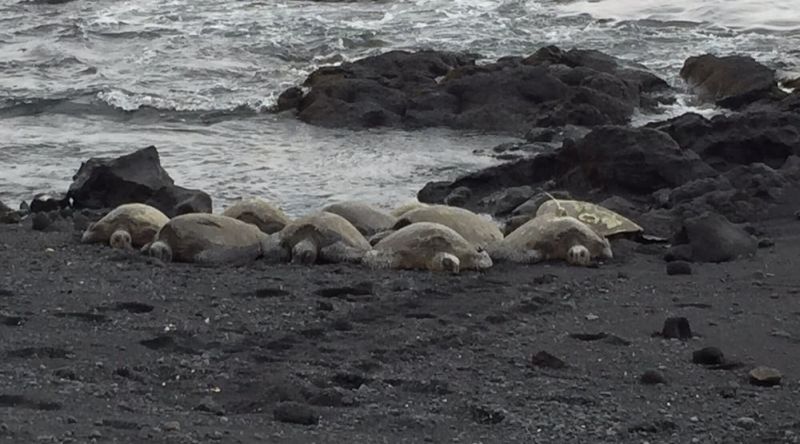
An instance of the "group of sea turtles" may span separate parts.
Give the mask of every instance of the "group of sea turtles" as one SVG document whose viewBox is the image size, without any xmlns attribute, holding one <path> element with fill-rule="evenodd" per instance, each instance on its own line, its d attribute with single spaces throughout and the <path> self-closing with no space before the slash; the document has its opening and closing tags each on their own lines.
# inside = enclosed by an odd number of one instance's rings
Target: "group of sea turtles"
<svg viewBox="0 0 800 444">
<path fill-rule="evenodd" d="M 564 260 L 570 264 L 586 266 L 599 259 L 609 259 L 613 254 L 607 237 L 627 233 L 639 233 L 643 230 L 633 222 L 605 208 L 586 202 L 553 199 L 541 205 L 532 218 L 505 236 L 493 220 L 463 208 L 410 202 L 388 212 L 360 201 L 348 201 L 329 205 L 320 210 L 293 220 L 276 205 L 260 198 L 249 198 L 236 201 L 221 214 L 191 213 L 169 218 L 156 208 L 140 203 L 123 204 L 86 228 L 81 242 L 107 242 L 114 248 L 139 250 L 165 262 L 190 262 L 209 265 L 242 263 L 262 258 L 275 261 L 305 264 L 346 262 L 364 264 L 373 268 L 416 269 L 439 271 L 481 270 L 491 267 L 494 261 L 508 261 L 531 264 L 549 260 Z"/>
</svg>

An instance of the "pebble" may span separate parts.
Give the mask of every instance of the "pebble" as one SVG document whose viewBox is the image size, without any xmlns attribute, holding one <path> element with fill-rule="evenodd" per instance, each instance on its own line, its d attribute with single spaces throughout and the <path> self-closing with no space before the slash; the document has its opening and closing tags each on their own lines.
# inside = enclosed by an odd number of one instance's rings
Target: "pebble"
<svg viewBox="0 0 800 444">
<path fill-rule="evenodd" d="M 281 422 L 305 425 L 313 425 L 318 424 L 319 418 L 313 409 L 307 405 L 295 402 L 282 402 L 275 407 L 274 412 L 274 418 Z"/>
<path fill-rule="evenodd" d="M 531 359 L 531 365 L 535 367 L 539 367 L 555 369 L 562 369 L 568 366 L 566 362 L 559 358 L 553 355 L 546 351 L 540 351 L 533 355 Z"/>
<path fill-rule="evenodd" d="M 677 260 L 677 261 L 668 262 L 666 266 L 666 271 L 667 275 L 692 275 L 692 270 L 691 265 L 689 262 Z"/>
<path fill-rule="evenodd" d="M 89 438 L 92 439 L 98 439 L 102 438 L 102 434 L 98 430 L 94 430 L 89 434 Z"/>
<path fill-rule="evenodd" d="M 724 355 L 720 349 L 716 347 L 706 347 L 693 353 L 692 362 L 696 364 L 709 365 L 718 365 L 723 363 L 724 359 Z"/>
<path fill-rule="evenodd" d="M 594 321 L 599 319 L 599 316 L 590 313 L 585 316 L 586 320 L 590 321 Z"/>
<path fill-rule="evenodd" d="M 684 317 L 669 317 L 664 322 L 661 335 L 665 338 L 672 338 L 684 340 L 692 338 L 692 333 L 689 321 Z"/>
<path fill-rule="evenodd" d="M 756 420 L 750 417 L 741 417 L 736 420 L 736 425 L 740 427 L 745 429 L 750 430 L 754 429 L 757 425 L 757 424 Z"/>
<path fill-rule="evenodd" d="M 176 421 L 168 421 L 163 423 L 161 427 L 163 431 L 170 432 L 180 431 L 181 427 L 180 422 Z"/>
<path fill-rule="evenodd" d="M 800 210 L 799 210 L 795 212 L 794 215 L 796 219 L 800 220 Z"/>
<path fill-rule="evenodd" d="M 759 386 L 764 386 L 768 387 L 778 385 L 780 384 L 783 376 L 779 370 L 772 368 L 763 366 L 759 366 L 751 370 L 749 374 L 751 384 Z"/>
<path fill-rule="evenodd" d="M 771 247 L 775 245 L 775 243 L 772 239 L 768 238 L 763 238 L 758 241 L 758 247 L 761 248 L 767 248 Z"/>
<path fill-rule="evenodd" d="M 661 372 L 654 370 L 647 370 L 640 376 L 639 380 L 641 384 L 647 385 L 666 384 L 667 382 L 666 378 Z"/>
</svg>

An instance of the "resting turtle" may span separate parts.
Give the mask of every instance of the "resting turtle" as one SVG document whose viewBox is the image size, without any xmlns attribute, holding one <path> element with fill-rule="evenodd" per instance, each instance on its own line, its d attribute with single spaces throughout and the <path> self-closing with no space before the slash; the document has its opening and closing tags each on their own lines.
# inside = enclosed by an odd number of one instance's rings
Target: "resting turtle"
<svg viewBox="0 0 800 444">
<path fill-rule="evenodd" d="M 223 215 L 256 225 L 264 233 L 271 234 L 280 231 L 291 221 L 279 207 L 263 199 L 257 198 L 240 199 L 223 211 Z"/>
<path fill-rule="evenodd" d="M 397 222 L 397 218 L 364 202 L 356 201 L 347 201 L 329 205 L 323 208 L 323 211 L 339 215 L 346 219 L 361 232 L 365 237 L 391 228 Z"/>
<path fill-rule="evenodd" d="M 627 233 L 636 234 L 645 231 L 639 225 L 615 212 L 596 204 L 592 203 L 574 200 L 549 200 L 540 205 L 536 214 L 538 216 L 550 214 L 555 215 L 570 216 L 576 218 L 589 226 L 601 236 L 608 237 L 620 234 Z"/>
<path fill-rule="evenodd" d="M 489 219 L 462 208 L 443 205 L 429 205 L 407 212 L 399 219 L 393 228 L 398 229 L 413 223 L 424 222 L 432 222 L 444 225 L 454 230 L 474 245 L 485 248 L 503 239 L 503 234 L 495 223 Z"/>
<path fill-rule="evenodd" d="M 588 225 L 573 217 L 565 216 L 544 215 L 535 217 L 512 232 L 499 243 L 493 246 L 490 252 L 493 259 L 524 263 L 535 263 L 546 260 L 564 260 L 573 265 L 589 265 L 594 258 L 605 258 L 609 259 L 613 257 L 609 241 L 595 232 Z"/>
<path fill-rule="evenodd" d="M 281 232 L 274 234 L 275 238 L 269 251 L 264 251 L 264 256 L 269 259 L 290 257 L 292 262 L 310 265 L 319 261 L 326 262 L 359 262 L 365 252 L 371 249 L 371 245 L 357 229 L 344 218 L 336 214 L 320 211 L 298 219 L 289 223 Z"/>
<path fill-rule="evenodd" d="M 144 245 L 152 241 L 156 234 L 170 219 L 159 210 L 151 206 L 140 203 L 129 203 L 118 206 L 96 222 L 90 225 L 84 232 L 81 239 L 82 243 L 108 242 L 113 248 L 124 249 L 140 248 Z"/>
<path fill-rule="evenodd" d="M 425 222 L 418 222 L 406 226 L 382 239 L 373 249 L 365 254 L 363 262 L 373 268 L 418 269 L 425 269 L 433 271 L 448 271 L 456 273 L 463 269 L 483 270 L 492 266 L 492 260 L 487 252 L 471 243 L 451 228 L 437 223 Z"/>
<path fill-rule="evenodd" d="M 429 206 L 428 204 L 420 202 L 415 199 L 402 204 L 398 207 L 389 212 L 391 215 L 397 218 L 401 217 L 408 212 L 419 208 L 423 208 Z"/>
<path fill-rule="evenodd" d="M 229 263 L 240 263 L 254 260 L 261 256 L 269 237 L 254 225 L 227 216 L 204 213 L 190 213 L 175 217 L 162 227 L 151 244 L 144 247 L 143 251 L 165 262 L 192 262 L 201 264 L 214 265 Z"/>
</svg>

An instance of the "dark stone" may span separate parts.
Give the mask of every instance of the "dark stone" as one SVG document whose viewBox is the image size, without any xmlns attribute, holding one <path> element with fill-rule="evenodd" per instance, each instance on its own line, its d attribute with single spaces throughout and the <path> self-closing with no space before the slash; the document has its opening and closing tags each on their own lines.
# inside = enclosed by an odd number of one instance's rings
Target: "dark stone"
<svg viewBox="0 0 800 444">
<path fill-rule="evenodd" d="M 530 215 L 517 215 L 519 216 L 514 216 L 508 219 L 505 224 L 503 230 L 504 236 L 507 236 L 515 230 L 527 222 L 531 220 L 534 216 Z"/>
<path fill-rule="evenodd" d="M 667 275 L 691 275 L 692 271 L 691 264 L 685 261 L 679 260 L 675 260 L 677 261 L 667 262 L 666 269 Z"/>
<path fill-rule="evenodd" d="M 381 126 L 412 128 L 443 126 L 454 128 L 523 133 L 532 127 L 562 127 L 570 125 L 626 124 L 637 106 L 653 103 L 650 94 L 669 88 L 666 82 L 647 72 L 643 66 L 631 64 L 596 51 L 564 50 L 548 46 L 529 58 L 507 57 L 492 63 L 476 66 L 477 55 L 424 50 L 415 52 L 392 51 L 335 66 L 318 68 L 303 83 L 310 91 L 298 100 L 299 89 L 293 88 L 281 94 L 276 107 L 278 111 L 295 107 L 301 120 L 320 126 L 362 128 Z"/>
<path fill-rule="evenodd" d="M 531 198 L 536 193 L 535 189 L 529 186 L 521 186 L 508 188 L 497 192 L 483 199 L 481 206 L 487 209 L 491 214 L 500 215 L 507 215 Z"/>
<path fill-rule="evenodd" d="M 505 414 L 502 410 L 492 407 L 484 405 L 472 405 L 469 409 L 473 420 L 477 423 L 481 424 L 490 425 L 498 424 L 505 419 Z"/>
<path fill-rule="evenodd" d="M 696 364 L 707 365 L 719 365 L 724 363 L 724 356 L 722 352 L 719 348 L 715 347 L 707 347 L 693 352 L 692 357 L 692 362 Z"/>
<path fill-rule="evenodd" d="M 768 238 L 763 238 L 758 240 L 758 248 L 768 248 L 772 247 L 776 244 L 775 243 L 772 239 Z"/>
<path fill-rule="evenodd" d="M 5 203 L 0 202 L 0 224 L 13 224 L 21 222 L 21 216 L 18 211 L 13 210 L 4 204 Z"/>
<path fill-rule="evenodd" d="M 664 322 L 662 329 L 661 336 L 665 338 L 686 340 L 692 338 L 692 333 L 689 321 L 686 317 L 669 317 Z"/>
<path fill-rule="evenodd" d="M 48 213 L 42 212 L 38 212 L 33 214 L 32 219 L 32 229 L 38 231 L 43 231 L 50 227 L 54 223 L 51 217 Z"/>
<path fill-rule="evenodd" d="M 69 199 L 64 195 L 53 193 L 41 193 L 34 196 L 29 208 L 31 213 L 48 212 L 57 211 L 69 207 Z"/>
<path fill-rule="evenodd" d="M 707 54 L 701 56 L 689 57 L 685 62 L 680 72 L 680 76 L 693 88 L 701 99 L 725 107 L 735 109 L 764 98 L 781 98 L 785 95 L 778 90 L 774 71 L 757 62 L 752 57 L 735 55 L 722 57 Z"/>
<path fill-rule="evenodd" d="M 452 191 L 445 197 L 443 202 L 445 205 L 456 206 L 462 206 L 471 198 L 472 192 L 468 187 L 462 186 L 457 188 Z"/>
<path fill-rule="evenodd" d="M 690 151 L 684 150 L 665 133 L 646 128 L 635 128 L 604 126 L 593 130 L 585 137 L 569 148 L 565 143 L 566 157 L 574 152 L 575 160 L 573 164 L 579 167 L 591 187 L 604 189 L 615 194 L 648 194 L 663 188 L 672 188 L 696 179 L 715 176 L 717 173 L 700 159 L 698 155 Z"/>
<path fill-rule="evenodd" d="M 782 166 L 789 156 L 800 154 L 800 113 L 781 112 L 772 109 L 764 111 L 741 113 L 729 115 L 718 115 L 709 120 L 697 114 L 688 113 L 666 121 L 650 123 L 646 126 L 668 133 L 682 148 L 696 152 L 707 163 L 716 169 L 724 171 L 734 166 L 760 162 L 777 169 Z"/>
<path fill-rule="evenodd" d="M 683 229 L 676 236 L 676 244 L 689 243 L 693 260 L 703 262 L 721 262 L 730 261 L 740 257 L 756 254 L 757 246 L 757 241 L 741 228 L 733 224 L 725 217 L 714 213 L 704 213 L 703 215 L 686 219 L 683 224 Z"/>
<path fill-rule="evenodd" d="M 647 370 L 640 376 L 639 380 L 641 384 L 645 385 L 649 385 L 666 384 L 667 382 L 666 378 L 661 372 L 654 370 Z"/>
<path fill-rule="evenodd" d="M 554 369 L 563 369 L 568 367 L 565 361 L 545 351 L 540 351 L 533 355 L 530 362 L 532 366 L 537 367 L 549 368 Z"/>
<path fill-rule="evenodd" d="M 147 203 L 157 208 L 170 217 L 191 212 L 211 212 L 211 198 L 201 191 L 186 189 L 175 185 L 173 180 L 161 166 L 158 152 L 153 145 L 127 155 L 112 159 L 104 158 L 92 158 L 83 163 L 73 179 L 68 195 L 73 201 L 73 208 L 114 208 L 122 204 L 136 202 Z"/>
<path fill-rule="evenodd" d="M 319 418 L 314 409 L 307 405 L 291 401 L 287 402 L 282 402 L 277 405 L 274 410 L 274 417 L 277 421 L 303 425 L 315 425 L 319 423 Z"/>
</svg>

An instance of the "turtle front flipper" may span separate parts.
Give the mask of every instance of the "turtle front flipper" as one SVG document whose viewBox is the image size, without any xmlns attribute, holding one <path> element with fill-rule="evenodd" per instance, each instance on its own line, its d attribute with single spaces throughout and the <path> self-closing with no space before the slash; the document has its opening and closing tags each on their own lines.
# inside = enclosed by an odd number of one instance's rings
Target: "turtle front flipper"
<svg viewBox="0 0 800 444">
<path fill-rule="evenodd" d="M 432 257 L 428 268 L 432 271 L 448 271 L 454 274 L 458 274 L 460 271 L 460 261 L 458 257 L 453 254 L 445 252 L 439 252 Z"/>
<path fill-rule="evenodd" d="M 322 260 L 326 262 L 337 263 L 361 263 L 366 252 L 362 249 L 356 248 L 339 241 L 320 249 L 319 255 Z"/>
<path fill-rule="evenodd" d="M 233 265 L 234 266 L 247 264 L 256 260 L 261 253 L 261 245 L 252 245 L 241 247 L 222 247 L 210 248 L 202 251 L 195 255 L 192 261 L 197 264 L 207 266 Z"/>
</svg>

